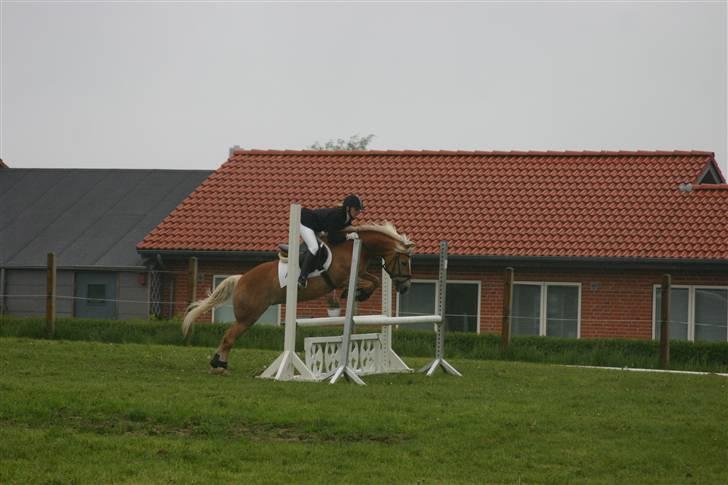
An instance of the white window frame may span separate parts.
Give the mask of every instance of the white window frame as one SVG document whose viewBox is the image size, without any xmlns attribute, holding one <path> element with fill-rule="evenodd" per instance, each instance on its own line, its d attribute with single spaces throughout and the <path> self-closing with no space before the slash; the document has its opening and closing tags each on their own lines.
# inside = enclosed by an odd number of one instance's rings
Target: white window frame
<svg viewBox="0 0 728 485">
<path fill-rule="evenodd" d="M 451 283 L 462 284 L 460 283 L 477 285 L 477 304 L 476 327 L 476 334 L 482 333 L 480 328 L 481 314 L 482 282 L 481 280 L 453 280 L 447 279 L 446 284 Z M 433 297 L 436 299 L 439 293 L 439 279 L 412 279 L 410 283 L 434 283 L 435 287 L 435 293 Z M 397 292 L 396 312 L 396 316 L 400 316 L 400 294 Z M 438 302 L 435 302 L 435 307 L 437 311 Z"/>
<path fill-rule="evenodd" d="M 215 283 L 216 279 L 220 278 L 223 280 L 232 275 L 226 275 L 214 274 L 212 281 L 213 291 L 217 286 Z M 277 310 L 276 325 L 274 326 L 281 326 L 281 305 L 276 303 Z M 215 322 L 215 312 L 217 308 L 213 307 L 212 312 L 212 322 Z"/>
<path fill-rule="evenodd" d="M 688 329 L 687 333 L 688 337 L 687 341 L 694 342 L 695 340 L 695 289 L 703 289 L 712 290 L 712 289 L 728 291 L 728 286 L 704 285 L 671 285 L 671 289 L 688 289 Z M 657 341 L 660 337 L 658 331 L 659 322 L 656 321 L 656 316 L 658 311 L 657 306 L 657 295 L 656 290 L 661 290 L 661 284 L 653 284 L 652 325 L 652 339 Z M 728 313 L 726 317 L 728 322 Z"/>
<path fill-rule="evenodd" d="M 525 285 L 540 286 L 541 290 L 540 297 L 539 320 L 539 336 L 546 336 L 547 312 L 547 289 L 551 286 L 557 286 L 576 287 L 578 291 L 577 320 L 577 339 L 581 339 L 581 324 L 582 294 L 582 284 L 578 282 L 559 282 L 537 281 L 514 281 L 512 285 Z"/>
</svg>

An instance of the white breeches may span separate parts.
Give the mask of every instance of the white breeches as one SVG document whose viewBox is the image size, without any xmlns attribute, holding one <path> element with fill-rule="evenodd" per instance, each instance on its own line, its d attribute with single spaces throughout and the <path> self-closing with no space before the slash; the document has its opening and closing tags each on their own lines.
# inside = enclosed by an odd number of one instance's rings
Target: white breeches
<svg viewBox="0 0 728 485">
<path fill-rule="evenodd" d="M 314 231 L 310 228 L 300 223 L 300 233 L 301 237 L 304 241 L 309 251 L 313 255 L 317 254 L 319 247 L 318 240 Z"/>
</svg>

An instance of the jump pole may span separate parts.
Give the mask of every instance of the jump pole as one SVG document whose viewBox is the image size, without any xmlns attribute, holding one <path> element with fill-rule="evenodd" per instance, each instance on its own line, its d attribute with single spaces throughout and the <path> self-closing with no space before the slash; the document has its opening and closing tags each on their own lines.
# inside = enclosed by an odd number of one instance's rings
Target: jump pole
<svg viewBox="0 0 728 485">
<path fill-rule="evenodd" d="M 365 385 L 365 382 L 358 376 L 356 372 L 349 364 L 349 356 L 351 336 L 353 332 L 354 322 L 354 313 L 360 254 L 361 250 L 361 240 L 355 239 L 353 243 L 352 260 L 349 278 L 348 293 L 344 325 L 344 331 L 340 351 L 340 366 L 334 371 L 330 380 L 330 384 L 336 383 L 342 376 L 351 382 L 361 385 Z"/>
<path fill-rule="evenodd" d="M 286 304 L 284 352 L 258 377 L 283 381 L 295 380 L 312 381 L 317 380 L 311 371 L 296 353 L 296 321 L 298 294 L 298 287 L 297 280 L 300 272 L 299 265 L 299 250 L 300 246 L 299 233 L 301 206 L 293 203 L 290 208 L 289 227 L 288 270 L 286 281 Z"/>
<path fill-rule="evenodd" d="M 435 359 L 429 364 L 419 370 L 419 372 L 425 372 L 427 376 L 432 376 L 437 368 L 441 367 L 445 373 L 461 377 L 463 375 L 444 359 L 444 344 L 446 320 L 445 316 L 446 302 L 447 265 L 448 241 L 440 241 L 439 269 L 439 281 L 437 314 L 441 316 L 441 322 L 436 325 L 436 354 Z"/>
</svg>

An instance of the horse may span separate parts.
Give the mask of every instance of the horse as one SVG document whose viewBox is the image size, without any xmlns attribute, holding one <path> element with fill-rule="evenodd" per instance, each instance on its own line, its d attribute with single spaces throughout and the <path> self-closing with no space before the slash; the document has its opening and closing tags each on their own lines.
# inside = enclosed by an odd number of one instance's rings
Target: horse
<svg viewBox="0 0 728 485">
<path fill-rule="evenodd" d="M 246 273 L 228 277 L 206 298 L 192 303 L 188 306 L 182 325 L 182 333 L 186 338 L 194 321 L 202 314 L 232 297 L 235 322 L 225 333 L 210 363 L 210 372 L 223 374 L 227 372 L 229 353 L 236 340 L 252 326 L 270 305 L 284 303 L 286 298 L 286 288 L 280 286 L 278 274 L 278 260 L 259 264 Z M 355 232 L 361 241 L 361 250 L 356 295 L 357 301 L 365 301 L 380 285 L 379 278 L 366 271 L 372 259 L 383 260 L 383 268 L 390 276 L 397 291 L 402 294 L 409 289 L 412 277 L 411 262 L 414 245 L 405 235 L 400 235 L 392 224 L 385 223 L 346 227 L 342 232 L 349 233 Z M 306 287 L 298 289 L 298 302 L 320 298 L 335 289 L 342 289 L 348 284 L 352 255 L 353 241 L 348 239 L 337 245 L 329 246 L 332 252 L 332 262 L 327 271 L 332 286 L 321 276 L 310 278 Z"/>
</svg>

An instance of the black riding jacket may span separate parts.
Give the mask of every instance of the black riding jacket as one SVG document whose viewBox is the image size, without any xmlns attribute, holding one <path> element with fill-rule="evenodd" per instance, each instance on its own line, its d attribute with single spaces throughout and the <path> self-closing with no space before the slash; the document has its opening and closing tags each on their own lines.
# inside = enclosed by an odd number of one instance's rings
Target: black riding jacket
<svg viewBox="0 0 728 485">
<path fill-rule="evenodd" d="M 317 234 L 323 231 L 327 232 L 328 236 L 328 241 L 333 245 L 339 244 L 345 240 L 346 234 L 341 231 L 352 223 L 351 222 L 344 207 L 313 209 L 301 208 L 301 223 L 305 226 L 315 231 Z"/>
</svg>

